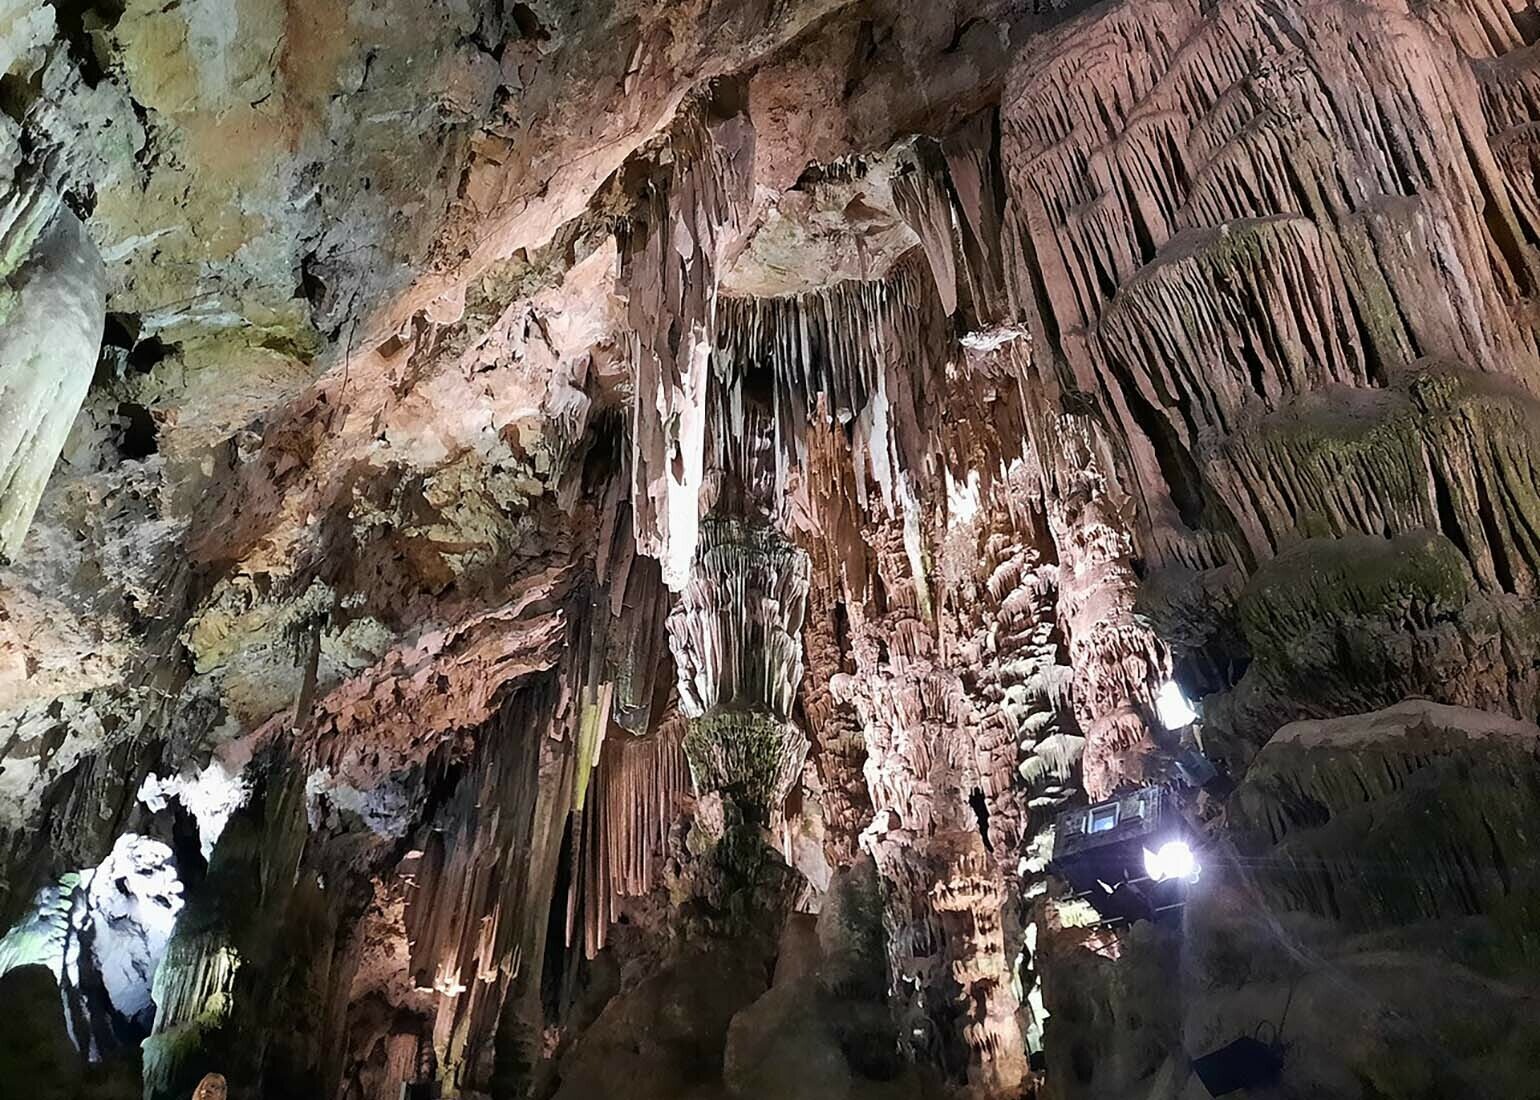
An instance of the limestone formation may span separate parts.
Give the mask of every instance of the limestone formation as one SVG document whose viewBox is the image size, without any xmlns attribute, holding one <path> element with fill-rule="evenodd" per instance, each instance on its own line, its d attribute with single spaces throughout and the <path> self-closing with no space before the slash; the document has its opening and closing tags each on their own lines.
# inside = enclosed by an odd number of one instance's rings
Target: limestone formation
<svg viewBox="0 0 1540 1100">
<path fill-rule="evenodd" d="M 1532 848 L 1540 692 L 1540 12 L 1530 0 L 787 0 L 193 2 L 0 0 L 0 1000 L 24 1013 L 0 1044 L 0 1080 L 61 1096 L 734 1100 L 1189 1100 L 1205 1093 L 1193 1060 L 1246 1034 L 1283 1051 L 1278 1096 L 1518 1099 L 1532 1090 L 1537 913 Z M 1132 920 L 1069 893 L 1055 821 L 1155 785 L 1198 868 L 1155 885 L 1139 851 L 1102 871 L 1177 899 L 1157 920 Z"/>
<path fill-rule="evenodd" d="M 74 213 L 62 204 L 52 182 L 43 177 L 17 185 L 0 211 L 0 266 L 8 285 L 0 308 L 4 336 L 0 336 L 0 516 L 0 559 L 18 556 L 47 481 L 90 386 L 104 322 L 105 276 L 99 254 Z"/>
</svg>

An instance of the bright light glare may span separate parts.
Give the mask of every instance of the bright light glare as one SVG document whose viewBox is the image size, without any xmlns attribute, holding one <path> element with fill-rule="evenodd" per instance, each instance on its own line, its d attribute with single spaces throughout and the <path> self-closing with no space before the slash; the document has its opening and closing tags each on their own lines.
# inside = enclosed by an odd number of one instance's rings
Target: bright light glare
<svg viewBox="0 0 1540 1100">
<path fill-rule="evenodd" d="M 1197 871 L 1197 862 L 1189 845 L 1182 841 L 1170 841 L 1161 846 L 1158 851 L 1152 852 L 1146 847 L 1143 852 L 1146 873 L 1154 880 L 1161 881 L 1169 878 L 1176 879 L 1192 879 Z"/>
<path fill-rule="evenodd" d="M 1161 722 L 1167 730 L 1176 730 L 1191 724 L 1199 717 L 1175 681 L 1167 681 L 1159 690 L 1155 702 L 1157 714 Z"/>
</svg>

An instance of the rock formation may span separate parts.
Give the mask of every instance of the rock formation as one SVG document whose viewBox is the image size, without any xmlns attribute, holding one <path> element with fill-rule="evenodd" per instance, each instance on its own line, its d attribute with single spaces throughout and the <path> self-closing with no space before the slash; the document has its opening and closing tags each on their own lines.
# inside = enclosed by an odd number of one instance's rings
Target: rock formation
<svg viewBox="0 0 1540 1100">
<path fill-rule="evenodd" d="M 0 249 L 7 287 L 0 352 L 0 416 L 5 442 L 0 454 L 0 554 L 10 557 L 17 553 L 94 374 L 105 316 L 105 281 L 100 257 L 73 212 L 66 208 L 46 177 L 15 180 L 0 220 Z"/>
<path fill-rule="evenodd" d="M 1278 1095 L 1404 1100 L 1527 1096 L 1540 908 L 1528 846 L 1540 778 L 1540 176 L 1540 11 L 1528 0 L 937 0 L 332 3 L 0 2 L 0 989 L 26 1016 L 0 1046 L 0 1076 L 43 1096 L 746 1100 L 1193 1099 L 1207 1092 L 1192 1062 L 1245 1033 L 1282 1051 Z M 1153 786 L 1181 818 L 1201 870 L 1162 920 L 1106 920 L 1052 861 L 1057 815 Z"/>
</svg>

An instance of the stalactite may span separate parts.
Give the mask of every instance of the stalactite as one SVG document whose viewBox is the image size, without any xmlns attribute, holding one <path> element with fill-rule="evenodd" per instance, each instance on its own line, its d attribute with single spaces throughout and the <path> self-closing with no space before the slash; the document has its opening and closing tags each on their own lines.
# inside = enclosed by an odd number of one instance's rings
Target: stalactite
<svg viewBox="0 0 1540 1100">
<path fill-rule="evenodd" d="M 727 791 L 744 800 L 740 808 L 750 819 L 768 825 L 779 812 L 779 804 L 799 768 L 806 742 L 788 719 L 802 673 L 801 630 L 809 577 L 807 557 L 768 527 L 744 521 L 713 519 L 704 526 L 689 584 L 669 622 L 669 636 L 679 674 L 680 710 L 691 722 L 684 744 L 698 792 Z"/>
<path fill-rule="evenodd" d="M 1099 394 L 1109 422 L 1128 442 L 1130 476 L 1149 518 L 1133 530 L 1150 560 L 1206 568 L 1228 561 L 1244 565 L 1255 547 L 1240 544 L 1223 512 L 1247 507 L 1244 494 L 1203 492 L 1210 458 L 1230 440 L 1243 449 L 1251 420 L 1328 386 L 1379 386 L 1388 370 L 1421 356 L 1450 358 L 1536 386 L 1534 323 L 1515 306 L 1535 283 L 1534 210 L 1525 172 L 1504 176 L 1495 162 L 1514 146 L 1505 136 L 1529 120 L 1529 78 L 1512 15 L 1464 6 L 1425 12 L 1327 3 L 1304 9 L 1233 0 L 1214 6 L 1171 0 L 1152 10 L 1118 4 L 1056 28 L 1018 68 L 1001 109 L 1004 173 L 1028 234 L 1026 258 L 1041 286 L 1041 324 L 1080 390 Z M 1444 34 L 1464 45 L 1469 56 L 1444 48 Z M 1418 104 L 1445 102 L 1448 110 L 1430 114 Z"/>
<path fill-rule="evenodd" d="M 734 936 L 779 935 L 779 920 L 791 903 L 792 874 L 773 845 L 789 789 L 799 776 L 808 741 L 789 717 L 802 674 L 801 632 L 809 575 L 807 556 L 761 520 L 715 517 L 705 523 L 688 584 L 668 624 L 679 680 L 680 709 L 688 724 L 682 741 L 698 803 L 694 827 L 705 850 L 686 870 L 690 912 L 712 932 Z"/>
<path fill-rule="evenodd" d="M 1237 500 L 1236 517 L 1257 558 L 1265 559 L 1303 538 L 1327 534 L 1339 537 L 1361 532 L 1406 533 L 1420 529 L 1440 531 L 1465 553 L 1477 578 L 1487 590 L 1533 595 L 1540 584 L 1540 502 L 1524 487 L 1533 483 L 1540 447 L 1534 398 L 1510 381 L 1445 362 L 1422 361 L 1393 374 L 1388 388 L 1364 392 L 1333 388 L 1301 398 L 1227 441 L 1214 464 L 1213 480 Z"/>
<path fill-rule="evenodd" d="M 947 174 L 939 149 L 931 142 L 919 141 L 910 149 L 914 160 L 895 178 L 893 187 L 895 204 L 900 213 L 920 238 L 943 309 L 949 317 L 957 310 L 958 277 L 954 243 L 953 204 L 946 188 Z"/>
<path fill-rule="evenodd" d="M 741 114 L 723 113 L 709 97 L 684 109 L 656 153 L 657 177 L 645 180 L 638 208 L 620 229 L 621 283 L 627 290 L 634 376 L 631 456 L 634 523 L 638 550 L 661 560 L 664 583 L 676 590 L 685 583 L 697 535 L 699 495 L 704 473 L 708 361 L 718 321 L 717 282 L 724 248 L 735 230 L 747 200 L 753 160 L 753 132 Z"/>
<path fill-rule="evenodd" d="M 790 714 L 793 694 L 802 677 L 801 630 L 809 580 L 807 556 L 768 527 L 741 521 L 712 519 L 704 525 L 694 568 L 679 607 L 668 621 L 669 637 L 679 675 L 680 709 L 688 717 L 699 718 L 716 711 L 743 708 L 762 709 L 782 721 Z"/>
<path fill-rule="evenodd" d="M 997 111 L 992 109 L 978 112 L 953 130 L 943 142 L 915 138 L 903 149 L 892 192 L 897 210 L 921 241 L 941 303 L 947 315 L 958 314 L 964 331 L 977 332 L 1013 322 L 1019 317 L 1021 288 L 1013 282 L 1014 274 L 1004 258 L 1013 245 L 1000 172 Z"/>
<path fill-rule="evenodd" d="M 97 249 L 74 214 L 63 205 L 46 173 L 19 182 L 0 208 L 0 275 L 8 284 L 0 299 L 0 562 L 17 557 L 50 475 L 94 375 L 105 317 L 106 275 Z"/>
<path fill-rule="evenodd" d="M 774 397 L 776 477 L 782 507 L 789 504 L 784 491 L 808 464 L 807 426 L 816 416 L 848 428 L 854 438 L 850 453 L 861 469 L 853 484 L 859 506 L 865 509 L 870 482 L 876 485 L 880 505 L 892 515 L 901 510 L 904 472 L 924 469 L 930 452 L 922 412 L 939 391 L 939 372 L 947 357 L 948 329 L 935 287 L 920 255 L 909 255 L 882 281 L 847 281 L 812 293 L 780 298 L 722 299 L 714 361 L 714 372 L 727 392 L 756 368 L 768 371 Z"/>
<path fill-rule="evenodd" d="M 590 835 L 585 845 L 584 950 L 590 958 L 606 946 L 610 926 L 620 914 L 626 900 L 645 896 L 660 884 L 668 835 L 690 786 L 689 766 L 682 743 L 683 722 L 666 720 L 650 737 L 619 737 L 610 741 L 600 763 L 592 812 L 584 819 Z"/>
<path fill-rule="evenodd" d="M 184 1067 L 205 1039 L 205 1032 L 222 1026 L 229 1020 L 241 957 L 225 934 L 214 931 L 195 937 L 178 937 L 172 940 L 158 970 L 152 993 L 157 1008 L 152 1036 L 144 1042 L 146 1096 L 160 1096 L 184 1071 Z"/>
<path fill-rule="evenodd" d="M 670 598 L 656 560 L 631 555 L 634 544 L 627 529 L 616 539 L 628 548 L 623 569 L 600 581 L 608 580 L 610 625 L 609 650 L 606 660 L 614 689 L 610 712 L 616 724 L 635 735 L 645 734 L 652 726 L 659 688 L 671 679 L 665 625 Z"/>
<path fill-rule="evenodd" d="M 541 975 L 558 860 L 575 777 L 570 710 L 563 712 L 560 692 L 545 683 L 513 695 L 478 737 L 478 756 L 439 811 L 421 849 L 407 857 L 395 873 L 410 879 L 404 925 L 411 946 L 410 965 L 416 986 L 436 992 L 429 1030 L 441 1080 L 457 1089 L 475 1088 L 490 1076 L 499 1018 L 507 1011 L 538 1039 L 543 1015 L 539 1005 Z"/>
</svg>

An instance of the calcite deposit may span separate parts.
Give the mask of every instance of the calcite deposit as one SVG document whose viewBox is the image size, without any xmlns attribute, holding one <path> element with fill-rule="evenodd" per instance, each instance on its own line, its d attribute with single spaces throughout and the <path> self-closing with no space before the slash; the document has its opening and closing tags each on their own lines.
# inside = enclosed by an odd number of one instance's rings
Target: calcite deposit
<svg viewBox="0 0 1540 1100">
<path fill-rule="evenodd" d="M 1528 1097 L 1539 1053 L 1529 1025 L 1540 989 L 1540 319 L 1540 12 L 1530 0 L 626 0 L 602 6 L 546 0 L 0 0 L 0 1005 L 0 1097 L 615 1100 L 1203 1100 L 1208 1054 L 1248 1037 L 1273 1077 L 1247 1094 L 1373 1100 Z M 1077 897 L 1059 843 L 1102 806 L 1171 808 L 1121 881 Z M 1174 905 L 1131 915 L 1107 901 L 1169 888 Z M 1168 876 L 1159 853 L 1179 837 L 1195 868 Z"/>
</svg>

